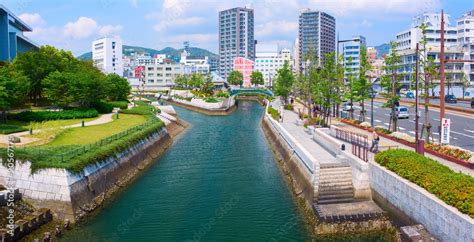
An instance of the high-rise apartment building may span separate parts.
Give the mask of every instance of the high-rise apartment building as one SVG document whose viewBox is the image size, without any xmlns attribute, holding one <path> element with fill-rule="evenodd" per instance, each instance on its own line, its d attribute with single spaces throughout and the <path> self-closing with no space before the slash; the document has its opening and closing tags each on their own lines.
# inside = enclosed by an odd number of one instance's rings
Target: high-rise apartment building
<svg viewBox="0 0 474 242">
<path fill-rule="evenodd" d="M 256 42 L 254 38 L 254 13 L 253 9 L 237 7 L 219 12 L 219 73 L 223 78 L 227 78 L 228 74 L 233 70 L 234 59 L 237 57 L 243 57 L 253 61 L 255 58 L 255 44 Z"/>
<path fill-rule="evenodd" d="M 92 58 L 94 65 L 98 68 L 103 72 L 108 74 L 110 73 L 114 73 L 120 76 L 123 76 L 123 71 L 122 48 L 122 43 L 120 38 L 113 38 L 107 37 L 101 39 L 95 40 L 92 44 Z"/>
<path fill-rule="evenodd" d="M 303 64 L 312 48 L 315 64 L 321 67 L 324 55 L 336 51 L 336 21 L 334 17 L 326 13 L 319 11 L 311 11 L 309 8 L 300 13 L 299 20 L 299 60 L 300 70 L 304 67 Z"/>
<path fill-rule="evenodd" d="M 469 60 L 474 60 L 474 10 L 469 11 L 461 17 L 457 19 L 457 33 L 458 41 L 459 45 L 463 48 L 464 54 L 464 59 Z M 466 76 L 471 82 L 471 84 L 474 84 L 474 63 L 469 63 L 467 61 L 464 65 L 464 71 Z"/>
</svg>

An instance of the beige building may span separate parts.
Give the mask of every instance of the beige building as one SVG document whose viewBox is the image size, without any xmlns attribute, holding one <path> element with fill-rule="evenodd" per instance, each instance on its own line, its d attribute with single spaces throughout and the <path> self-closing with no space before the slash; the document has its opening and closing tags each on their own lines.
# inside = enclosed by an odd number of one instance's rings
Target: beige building
<svg viewBox="0 0 474 242">
<path fill-rule="evenodd" d="M 156 88 L 158 89 L 162 87 L 170 87 L 175 85 L 174 81 L 176 76 L 180 74 L 184 74 L 184 65 L 180 64 L 174 64 L 164 62 L 166 63 L 159 63 L 144 65 L 144 71 L 145 85 L 146 89 L 152 89 Z"/>
</svg>

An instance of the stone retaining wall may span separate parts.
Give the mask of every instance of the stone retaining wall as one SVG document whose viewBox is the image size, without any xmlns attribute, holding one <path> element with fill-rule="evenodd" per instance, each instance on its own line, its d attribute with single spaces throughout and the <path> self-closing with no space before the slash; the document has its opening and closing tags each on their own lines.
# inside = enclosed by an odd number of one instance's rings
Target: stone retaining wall
<svg viewBox="0 0 474 242">
<path fill-rule="evenodd" d="M 272 122 L 266 114 L 262 120 L 262 127 L 265 135 L 283 171 L 289 180 L 297 196 L 302 196 L 305 200 L 308 206 L 311 207 L 314 198 L 315 188 L 317 193 L 317 184 L 313 184 L 319 180 L 316 177 L 319 172 L 319 167 L 312 172 L 314 173 L 309 172 L 300 158 L 296 155 L 294 151 L 280 135 L 278 131 L 274 129 L 270 122 Z"/>
<path fill-rule="evenodd" d="M 446 204 L 434 195 L 421 188 L 415 184 L 403 178 L 374 162 L 369 162 L 369 174 L 371 187 L 376 195 L 372 197 L 379 203 L 387 202 L 395 207 L 417 222 L 423 224 L 430 233 L 443 241 L 471 242 L 474 241 L 474 220 L 467 215 L 460 212 L 455 208 Z"/>
<path fill-rule="evenodd" d="M 209 109 L 202 107 L 193 105 L 189 102 L 181 100 L 175 99 L 173 99 L 168 101 L 178 106 L 180 106 L 190 110 L 208 115 L 217 116 L 222 116 L 227 115 L 231 113 L 235 110 L 236 106 L 234 105 L 235 103 L 234 101 L 232 102 L 230 107 L 228 108 L 213 109 Z"/>
<path fill-rule="evenodd" d="M 137 176 L 140 172 L 151 164 L 171 145 L 172 139 L 164 127 L 159 131 L 142 140 L 135 145 L 120 153 L 116 157 L 112 157 L 99 163 L 87 166 L 80 174 L 74 174 L 64 169 L 58 169 L 52 168 L 40 170 L 31 175 L 30 162 L 21 162 L 17 161 L 14 173 L 16 180 L 16 187 L 19 188 L 24 197 L 31 201 L 36 207 L 41 207 L 50 208 L 59 219 L 67 219 L 75 221 L 93 210 L 120 188 Z M 0 166 L 0 184 L 5 184 L 8 174 L 8 170 L 4 166 Z"/>
</svg>

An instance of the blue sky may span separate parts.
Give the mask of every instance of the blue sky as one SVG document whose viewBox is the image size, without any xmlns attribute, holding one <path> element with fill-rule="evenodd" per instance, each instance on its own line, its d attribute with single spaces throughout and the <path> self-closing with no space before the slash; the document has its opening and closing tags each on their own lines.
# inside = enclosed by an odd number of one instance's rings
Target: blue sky
<svg viewBox="0 0 474 242">
<path fill-rule="evenodd" d="M 0 0 L 1 3 L 32 26 L 34 30 L 28 36 L 40 44 L 47 44 L 70 50 L 77 55 L 90 51 L 91 42 L 95 39 L 104 36 L 120 36 L 125 44 L 161 49 L 168 46 L 181 48 L 183 41 L 189 40 L 192 46 L 205 48 L 217 52 L 218 31 L 217 27 L 218 11 L 229 8 L 248 5 L 254 8 L 256 17 L 255 22 L 256 39 L 262 44 L 277 44 L 281 47 L 291 47 L 298 33 L 298 15 L 300 10 L 306 8 L 325 11 L 336 17 L 337 30 L 341 39 L 348 38 L 354 35 L 364 35 L 367 39 L 368 45 L 377 45 L 394 39 L 396 33 L 409 27 L 412 17 L 425 11 L 438 11 L 442 8 L 451 16 L 452 22 L 469 10 L 474 9 L 474 0 L 277 0 L 200 0 L 83 0 L 79 1 L 57 0 Z"/>
</svg>

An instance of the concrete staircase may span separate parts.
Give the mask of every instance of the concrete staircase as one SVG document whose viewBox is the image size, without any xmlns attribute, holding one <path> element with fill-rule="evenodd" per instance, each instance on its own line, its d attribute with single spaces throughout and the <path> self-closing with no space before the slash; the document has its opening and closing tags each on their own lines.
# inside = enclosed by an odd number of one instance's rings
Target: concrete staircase
<svg viewBox="0 0 474 242">
<path fill-rule="evenodd" d="M 354 199 L 354 190 L 352 182 L 352 169 L 349 164 L 341 163 L 334 164 L 326 164 L 321 166 L 320 172 L 318 192 L 315 203 L 320 204 L 326 204 L 341 203 L 352 202 Z"/>
</svg>

